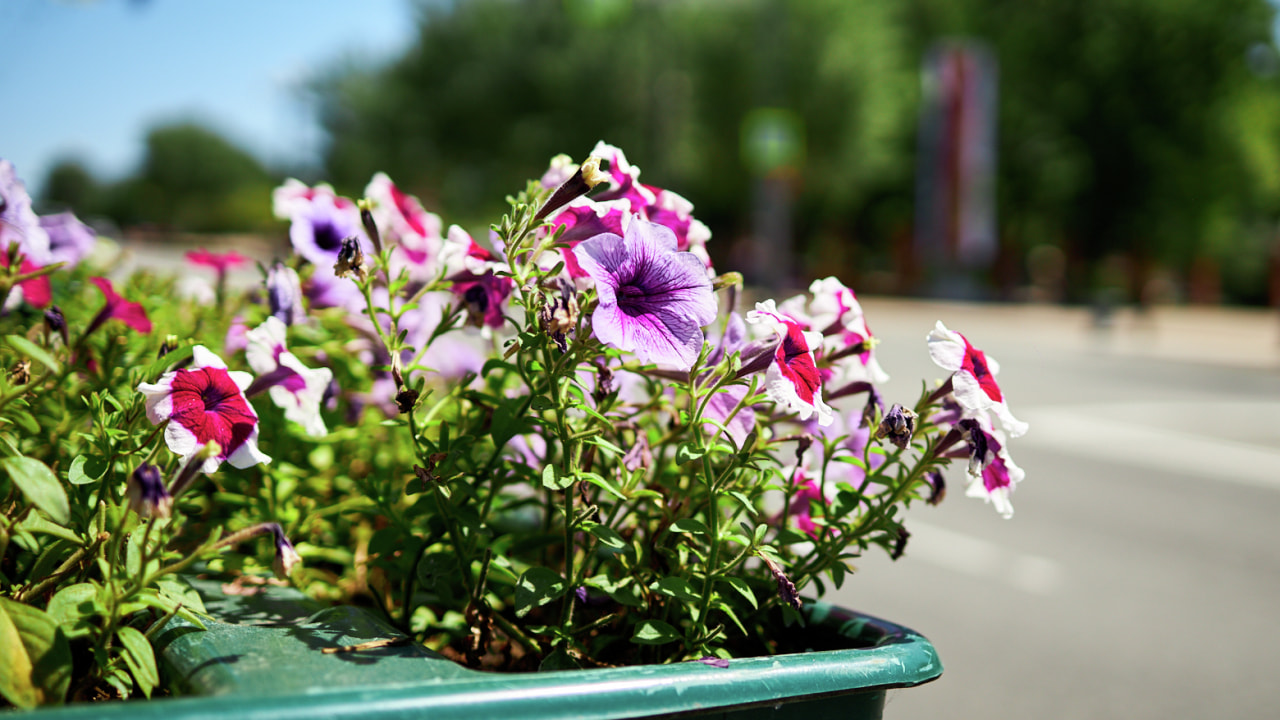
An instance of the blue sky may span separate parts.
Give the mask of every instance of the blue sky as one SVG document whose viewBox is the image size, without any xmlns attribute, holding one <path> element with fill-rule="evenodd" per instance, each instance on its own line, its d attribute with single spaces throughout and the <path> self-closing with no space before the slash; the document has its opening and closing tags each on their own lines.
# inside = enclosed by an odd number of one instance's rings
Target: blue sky
<svg viewBox="0 0 1280 720">
<path fill-rule="evenodd" d="M 163 121 L 193 119 L 211 126 L 268 163 L 313 160 L 322 138 L 296 88 L 306 78 L 345 59 L 375 63 L 395 56 L 409 45 L 414 35 L 412 6 L 404 0 L 0 0 L 0 43 L 5 61 L 0 63 L 0 89 L 4 110 L 0 117 L 0 156 L 10 159 L 31 190 L 38 190 L 49 168 L 61 157 L 78 156 L 100 177 L 112 178 L 128 173 L 141 158 L 143 136 L 149 127 Z"/>
</svg>

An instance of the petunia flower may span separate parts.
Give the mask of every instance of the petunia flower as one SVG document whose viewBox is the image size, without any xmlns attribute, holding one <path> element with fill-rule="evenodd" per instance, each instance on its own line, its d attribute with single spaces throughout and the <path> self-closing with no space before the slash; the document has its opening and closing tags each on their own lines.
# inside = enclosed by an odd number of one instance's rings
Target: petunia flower
<svg viewBox="0 0 1280 720">
<path fill-rule="evenodd" d="M 664 364 L 683 370 L 690 369 L 702 348 L 704 338 L 702 328 L 714 320 L 718 311 L 711 284 L 700 261 L 690 253 L 677 252 L 675 234 L 663 226 L 633 217 L 623 238 L 609 232 L 584 241 L 573 250 L 578 261 L 594 282 L 599 302 L 592 316 L 593 332 L 602 342 L 637 355 L 642 362 Z"/>
<path fill-rule="evenodd" d="M 194 251 L 188 251 L 185 255 L 185 259 L 193 265 L 213 268 L 220 277 L 225 275 L 230 270 L 250 262 L 248 258 L 234 251 L 229 251 L 225 253 L 215 253 L 202 248 Z"/>
<path fill-rule="evenodd" d="M 106 304 L 93 319 L 85 332 L 86 337 L 109 319 L 115 319 L 120 321 L 137 332 L 150 333 L 152 329 L 152 323 L 148 318 L 144 309 L 140 303 L 126 300 L 115 291 L 111 282 L 105 278 L 97 277 L 92 277 L 88 279 L 97 286 L 104 296 Z"/>
<path fill-rule="evenodd" d="M 357 206 L 350 199 L 336 195 L 330 186 L 322 184 L 311 188 L 291 179 L 275 191 L 275 209 L 278 216 L 283 212 L 290 221 L 290 239 L 295 251 L 322 270 L 335 262 L 344 239 L 354 236 L 367 244 Z"/>
<path fill-rule="evenodd" d="M 46 274 L 32 279 L 21 281 L 11 288 L 8 296 L 4 300 L 4 310 L 9 311 L 24 302 L 36 308 L 46 308 L 52 301 L 52 292 L 50 280 Z M 18 274 L 25 274 L 37 271 L 41 268 L 25 258 L 19 262 Z M 7 268 L 11 265 L 7 252 L 0 248 L 0 268 Z"/>
<path fill-rule="evenodd" d="M 678 250 L 691 252 L 701 260 L 709 276 L 715 275 L 705 246 L 710 237 L 710 231 L 705 225 L 692 217 L 693 204 L 678 194 L 666 189 L 644 184 L 639 181 L 640 169 L 629 163 L 621 149 L 600 140 L 592 151 L 591 156 L 609 161 L 610 187 L 594 196 L 594 200 L 600 202 L 623 200 L 628 203 L 630 211 L 649 221 L 668 227 L 676 237 Z"/>
<path fill-rule="evenodd" d="M 320 410 L 333 376 L 329 368 L 308 368 L 286 348 L 286 326 L 278 317 L 270 316 L 262 324 L 246 333 L 246 359 L 258 377 L 245 393 L 250 398 L 264 391 L 268 392 L 273 402 L 285 411 L 285 418 L 301 425 L 309 435 L 318 437 L 328 433 Z"/>
<path fill-rule="evenodd" d="M 505 322 L 502 307 L 514 287 L 514 282 L 510 277 L 497 275 L 490 270 L 480 274 L 464 271 L 452 276 L 452 292 L 461 299 L 467 311 L 467 322 L 475 327 L 488 328 L 501 328 Z"/>
<path fill-rule="evenodd" d="M 6 252 L 10 246 L 17 245 L 24 257 L 36 267 L 42 267 L 53 262 L 48 233 L 40 224 L 39 219 L 32 208 L 32 202 L 25 185 L 18 177 L 11 162 L 0 158 L 0 253 Z"/>
<path fill-rule="evenodd" d="M 76 265 L 91 253 L 97 241 L 97 235 L 92 228 L 82 222 L 72 212 L 63 212 L 39 217 L 39 223 L 49 236 L 51 262 L 65 262 L 68 269 Z"/>
<path fill-rule="evenodd" d="M 258 416 L 242 392 L 253 382 L 250 373 L 228 370 L 221 359 L 203 346 L 194 346 L 192 365 L 165 373 L 156 383 L 140 383 L 136 388 L 145 395 L 147 418 L 155 425 L 168 421 L 164 440 L 171 451 L 185 458 L 193 456 L 205 445 L 216 443 L 217 453 L 206 459 L 202 467 L 205 473 L 215 472 L 224 459 L 237 468 L 245 468 L 271 460 L 257 448 Z"/>
<path fill-rule="evenodd" d="M 718 390 L 708 401 L 703 416 L 722 424 L 737 448 L 742 448 L 748 436 L 756 423 L 756 413 L 749 403 L 738 407 L 747 396 L 749 389 L 746 385 L 726 385 Z M 720 431 L 714 424 L 706 423 L 706 430 L 713 435 Z"/>
<path fill-rule="evenodd" d="M 820 346 L 822 339 L 821 333 L 804 330 L 795 319 L 778 311 L 774 301 L 770 299 L 759 303 L 747 316 L 747 323 L 772 325 L 778 337 L 779 342 L 766 372 L 766 393 L 777 405 L 796 413 L 801 422 L 816 414 L 820 425 L 827 426 L 833 422 L 831 409 L 822 400 L 820 376 L 812 350 Z"/>
<path fill-rule="evenodd" d="M 994 359 L 986 356 L 984 352 L 973 347 L 962 334 L 949 330 L 938 320 L 936 327 L 927 338 L 931 357 L 936 364 L 952 373 L 949 379 L 954 397 L 967 416 L 974 417 L 988 410 L 996 415 L 1011 437 L 1019 437 L 1027 431 L 1027 424 L 1016 419 L 1010 411 L 995 376 L 999 371 L 999 365 Z"/>
<path fill-rule="evenodd" d="M 365 188 L 365 196 L 369 202 L 370 212 L 375 224 L 391 246 L 391 274 L 394 278 L 402 270 L 407 270 L 411 279 L 421 282 L 428 281 L 439 272 L 444 241 L 442 235 L 442 222 L 439 216 L 425 210 L 417 198 L 404 192 L 384 173 L 377 173 Z"/>
</svg>

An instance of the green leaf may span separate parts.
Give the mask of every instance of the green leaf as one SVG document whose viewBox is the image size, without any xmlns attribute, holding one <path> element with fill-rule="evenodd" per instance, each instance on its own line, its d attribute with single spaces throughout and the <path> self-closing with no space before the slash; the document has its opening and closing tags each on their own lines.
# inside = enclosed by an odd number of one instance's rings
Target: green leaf
<svg viewBox="0 0 1280 720">
<path fill-rule="evenodd" d="M 701 598 L 688 581 L 677 577 L 666 577 L 656 581 L 650 586 L 653 590 L 686 602 L 699 602 Z"/>
<path fill-rule="evenodd" d="M 17 707 L 26 708 L 35 707 L 39 700 L 38 692 L 32 682 L 33 668 L 31 660 L 17 628 L 6 610 L 8 603 L 0 605 L 0 655 L 3 659 L 3 672 L 0 672 L 0 695 Z"/>
<path fill-rule="evenodd" d="M 671 525 L 671 530 L 677 532 L 697 534 L 709 534 L 709 530 L 705 524 L 693 518 L 684 518 L 677 521 Z"/>
<path fill-rule="evenodd" d="M 542 476 L 542 485 L 551 490 L 563 490 L 573 485 L 574 480 L 572 476 L 563 476 L 558 473 L 554 465 L 547 464 L 543 469 Z"/>
<path fill-rule="evenodd" d="M 69 541 L 78 546 L 84 544 L 80 537 L 72 531 L 45 518 L 41 513 L 31 511 L 17 527 L 23 530 L 33 533 L 41 533 Z"/>
<path fill-rule="evenodd" d="M 589 528 L 589 532 L 599 540 L 602 544 L 611 549 L 616 550 L 624 550 L 627 546 L 625 540 L 616 531 L 609 527 L 597 524 Z"/>
<path fill-rule="evenodd" d="M 32 667 L 30 679 L 37 693 L 39 704 L 61 704 L 65 699 L 70 683 L 73 667 L 73 659 L 68 641 L 54 620 L 42 610 L 0 597 L 0 612 L 6 612 L 20 636 Z"/>
<path fill-rule="evenodd" d="M 44 349 L 19 335 L 9 335 L 5 337 L 9 345 L 22 354 L 42 364 L 53 373 L 57 374 L 61 372 L 60 363 Z"/>
<path fill-rule="evenodd" d="M 697 460 L 703 457 L 704 451 L 696 449 L 691 445 L 687 443 L 681 445 L 677 448 L 676 457 L 676 463 L 682 465 Z"/>
<path fill-rule="evenodd" d="M 632 642 L 639 644 L 658 645 L 680 640 L 680 636 L 674 627 L 667 623 L 653 619 L 644 621 L 637 626 L 636 631 L 632 638 Z"/>
<path fill-rule="evenodd" d="M 734 590 L 747 600 L 753 609 L 758 608 L 758 603 L 756 598 L 750 587 L 745 581 L 740 578 L 734 577 L 719 577 L 717 581 L 728 585 Z"/>
<path fill-rule="evenodd" d="M 534 411 L 542 411 L 550 409 L 554 406 L 551 400 L 546 397 L 538 394 L 531 399 L 530 406 Z"/>
<path fill-rule="evenodd" d="M 729 617 L 744 636 L 748 634 L 743 624 L 737 616 L 731 606 L 722 600 L 718 599 L 713 604 L 714 608 L 719 610 Z"/>
<path fill-rule="evenodd" d="M 88 634 L 91 629 L 84 619 L 95 615 L 94 601 L 97 593 L 97 587 L 91 583 L 78 583 L 61 589 L 50 601 L 45 612 L 73 639 Z"/>
<path fill-rule="evenodd" d="M 118 629 L 116 635 L 124 649 L 124 658 L 135 680 L 145 696 L 149 698 L 153 689 L 159 684 L 159 678 L 153 651 L 150 643 L 140 631 L 130 626 L 123 626 Z"/>
<path fill-rule="evenodd" d="M 566 582 L 561 575 L 547 568 L 539 567 L 531 567 L 522 574 L 516 585 L 515 599 L 516 613 L 517 617 L 524 617 L 530 610 L 550 602 L 562 596 L 566 589 Z"/>
<path fill-rule="evenodd" d="M 85 455 L 80 455 L 73 460 L 68 471 L 68 482 L 74 485 L 82 485 L 92 483 L 95 479 L 88 476 L 85 471 L 85 466 L 87 459 Z"/>
<path fill-rule="evenodd" d="M 620 489 L 607 479 L 595 473 L 588 473 L 584 472 L 579 474 L 584 480 L 608 492 L 618 498 L 624 500 L 628 499 Z"/>
<path fill-rule="evenodd" d="M 43 463 L 33 458 L 25 457 L 8 457 L 0 459 L 0 463 L 30 502 L 45 512 L 57 523 L 64 525 L 70 522 L 70 510 L 67 497 L 61 484 L 54 473 Z"/>
</svg>

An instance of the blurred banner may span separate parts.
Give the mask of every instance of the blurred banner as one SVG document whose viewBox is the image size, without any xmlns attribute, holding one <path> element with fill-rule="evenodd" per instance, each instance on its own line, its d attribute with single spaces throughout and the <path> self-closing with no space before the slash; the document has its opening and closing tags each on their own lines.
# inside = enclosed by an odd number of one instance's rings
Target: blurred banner
<svg viewBox="0 0 1280 720">
<path fill-rule="evenodd" d="M 958 298 L 979 298 L 986 295 L 984 277 L 997 252 L 994 187 L 998 67 L 993 55 L 985 45 L 973 40 L 953 41 L 935 44 L 926 54 L 922 70 L 923 90 L 919 126 L 916 195 L 916 251 L 922 273 L 923 291 L 931 295 Z"/>
</svg>

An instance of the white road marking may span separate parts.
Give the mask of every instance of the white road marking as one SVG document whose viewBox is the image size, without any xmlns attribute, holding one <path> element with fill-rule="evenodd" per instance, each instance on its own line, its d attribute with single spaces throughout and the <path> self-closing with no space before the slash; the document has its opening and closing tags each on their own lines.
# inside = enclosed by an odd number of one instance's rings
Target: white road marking
<svg viewBox="0 0 1280 720">
<path fill-rule="evenodd" d="M 992 542 L 913 519 L 906 524 L 912 535 L 906 549 L 906 556 L 976 577 L 998 580 L 1028 593 L 1040 595 L 1052 595 L 1064 584 L 1065 574 L 1061 564 L 1047 557 L 1014 551 Z"/>
<path fill-rule="evenodd" d="M 1020 413 L 1032 428 L 1026 435 L 1009 443 L 1016 459 L 1017 445 L 1045 447 L 1099 460 L 1221 481 L 1280 490 L 1280 451 L 1257 445 L 1210 437 L 1190 431 L 1182 431 L 1143 425 L 1143 418 L 1162 409 L 1156 405 L 1109 406 L 1042 409 Z M 1245 416 L 1220 412 L 1217 404 L 1205 403 L 1201 412 L 1187 413 L 1205 423 L 1235 423 L 1242 427 L 1274 416 L 1280 419 L 1280 404 L 1255 404 Z M 1180 413 L 1194 409 L 1194 404 L 1171 404 L 1165 407 L 1169 413 Z"/>
</svg>

